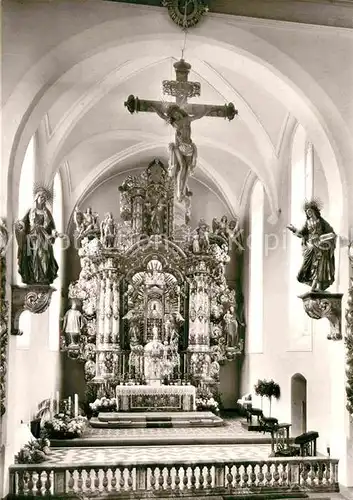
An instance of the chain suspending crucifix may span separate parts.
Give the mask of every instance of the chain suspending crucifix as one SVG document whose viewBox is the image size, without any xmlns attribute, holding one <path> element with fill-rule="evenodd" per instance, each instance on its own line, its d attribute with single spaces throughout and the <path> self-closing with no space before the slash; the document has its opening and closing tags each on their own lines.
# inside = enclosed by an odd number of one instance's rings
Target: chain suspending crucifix
<svg viewBox="0 0 353 500">
<path fill-rule="evenodd" d="M 174 171 L 176 187 L 176 193 L 178 201 L 182 201 L 191 194 L 186 183 L 189 177 L 195 170 L 197 158 L 197 148 L 191 138 L 191 122 L 205 116 L 227 118 L 230 122 L 238 112 L 232 103 L 221 106 L 217 105 L 193 104 L 188 103 L 189 98 L 200 96 L 201 88 L 200 83 L 188 81 L 191 65 L 182 59 L 174 63 L 176 75 L 176 80 L 163 80 L 163 94 L 175 97 L 175 102 L 169 102 L 146 100 L 130 95 L 125 103 L 130 113 L 139 112 L 154 112 L 161 118 L 175 129 L 175 142 L 169 145 L 170 153 L 170 169 Z"/>
</svg>

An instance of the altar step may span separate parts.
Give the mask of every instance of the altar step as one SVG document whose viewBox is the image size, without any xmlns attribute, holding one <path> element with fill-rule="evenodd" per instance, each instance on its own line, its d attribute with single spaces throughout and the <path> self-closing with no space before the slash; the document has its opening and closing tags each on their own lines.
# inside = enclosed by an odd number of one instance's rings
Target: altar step
<svg viewBox="0 0 353 500">
<path fill-rule="evenodd" d="M 118 429 L 135 428 L 170 428 L 211 427 L 216 427 L 225 425 L 222 419 L 211 412 L 141 412 L 137 413 L 121 412 L 101 412 L 97 417 L 93 417 L 90 421 L 91 427 L 96 428 Z"/>
</svg>

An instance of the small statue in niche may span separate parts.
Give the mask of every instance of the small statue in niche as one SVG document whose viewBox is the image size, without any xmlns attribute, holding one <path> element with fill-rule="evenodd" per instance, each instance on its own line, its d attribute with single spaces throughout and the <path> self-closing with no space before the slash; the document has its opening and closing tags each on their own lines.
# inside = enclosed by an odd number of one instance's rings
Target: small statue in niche
<svg viewBox="0 0 353 500">
<path fill-rule="evenodd" d="M 111 212 L 108 212 L 105 216 L 104 220 L 101 223 L 100 227 L 101 241 L 104 247 L 109 248 L 114 247 L 116 235 L 117 235 L 117 227 Z"/>
<path fill-rule="evenodd" d="M 137 321 L 132 320 L 130 321 L 129 330 L 129 336 L 130 346 L 132 345 L 136 345 L 140 343 L 140 339 L 139 338 L 140 334 L 140 330 L 139 325 Z"/>
<path fill-rule="evenodd" d="M 222 216 L 217 229 L 217 234 L 223 238 L 224 238 L 227 242 L 229 237 L 228 230 L 228 219 L 226 215 Z"/>
<path fill-rule="evenodd" d="M 199 239 L 200 251 L 205 253 L 208 251 L 209 247 L 209 227 L 207 223 L 206 223 L 204 219 L 200 219 L 199 225 L 197 229 L 198 235 L 199 235 Z"/>
<path fill-rule="evenodd" d="M 166 206 L 164 202 L 163 197 L 160 197 L 151 209 L 150 214 L 150 218 L 151 234 L 162 234 L 165 232 L 164 223 L 164 218 Z"/>
<path fill-rule="evenodd" d="M 335 281 L 335 258 L 334 254 L 337 236 L 329 223 L 322 218 L 318 200 L 313 200 L 305 202 L 304 209 L 306 217 L 306 221 L 302 229 L 298 230 L 291 224 L 286 227 L 302 240 L 303 262 L 296 279 L 301 283 L 311 286 L 313 291 L 324 291 Z"/>
<path fill-rule="evenodd" d="M 224 320 L 227 346 L 230 347 L 235 347 L 238 342 L 238 324 L 237 320 L 235 316 L 235 311 L 233 306 L 230 306 L 229 310 L 227 312 L 224 316 Z"/>
<path fill-rule="evenodd" d="M 63 330 L 65 334 L 66 341 L 69 347 L 78 345 L 81 332 L 85 323 L 84 318 L 81 312 L 77 308 L 77 303 L 74 299 L 71 304 L 71 307 L 66 313 L 63 320 Z"/>
<path fill-rule="evenodd" d="M 199 234 L 197 233 L 196 232 L 193 236 L 192 248 L 193 252 L 193 253 L 197 254 L 200 253 L 200 247 L 199 238 Z"/>
<path fill-rule="evenodd" d="M 48 189 L 40 188 L 35 191 L 33 207 L 28 211 L 22 220 L 16 222 L 15 227 L 15 232 L 18 245 L 18 262 L 19 270 L 23 283 L 31 285 L 39 284 L 44 285 L 50 285 L 57 277 L 58 269 L 58 265 L 54 256 L 53 247 L 56 237 L 63 237 L 56 231 L 54 221 L 51 213 L 47 206 L 47 202 L 51 200 L 52 195 Z"/>
</svg>

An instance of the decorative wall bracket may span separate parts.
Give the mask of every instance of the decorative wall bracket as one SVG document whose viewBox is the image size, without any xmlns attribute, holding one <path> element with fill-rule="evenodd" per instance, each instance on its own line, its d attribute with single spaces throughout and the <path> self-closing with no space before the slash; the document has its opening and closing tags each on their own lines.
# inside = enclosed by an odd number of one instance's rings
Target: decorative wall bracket
<svg viewBox="0 0 353 500">
<path fill-rule="evenodd" d="M 303 301 L 304 308 L 309 317 L 316 319 L 327 318 L 330 323 L 330 332 L 327 337 L 328 339 L 335 340 L 342 340 L 341 324 L 342 300 L 343 294 L 337 293 L 334 294 L 326 292 L 315 292 L 311 291 L 299 296 Z"/>
<path fill-rule="evenodd" d="M 27 310 L 33 313 L 38 314 L 43 313 L 50 305 L 52 294 L 56 289 L 48 285 L 27 285 L 22 287 L 20 286 L 12 285 L 12 295 L 11 318 L 11 335 L 21 335 L 24 333 L 19 330 L 19 320 L 21 313 Z"/>
</svg>

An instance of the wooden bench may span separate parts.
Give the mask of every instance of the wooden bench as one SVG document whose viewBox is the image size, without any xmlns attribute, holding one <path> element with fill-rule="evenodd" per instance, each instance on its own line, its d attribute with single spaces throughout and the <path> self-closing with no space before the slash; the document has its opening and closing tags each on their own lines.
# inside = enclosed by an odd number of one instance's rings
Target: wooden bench
<svg viewBox="0 0 353 500">
<path fill-rule="evenodd" d="M 257 422 L 259 426 L 260 424 L 260 418 L 263 417 L 263 412 L 261 409 L 257 408 L 252 408 L 252 407 L 247 409 L 247 415 L 246 413 L 247 422 L 251 424 L 253 423 L 252 421 L 253 417 L 257 416 Z"/>
</svg>

